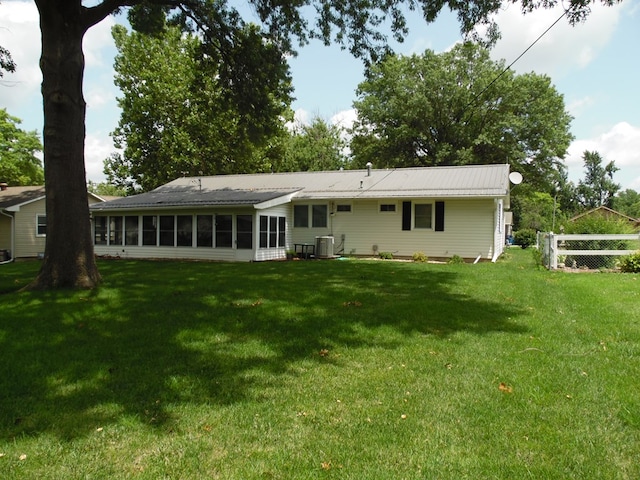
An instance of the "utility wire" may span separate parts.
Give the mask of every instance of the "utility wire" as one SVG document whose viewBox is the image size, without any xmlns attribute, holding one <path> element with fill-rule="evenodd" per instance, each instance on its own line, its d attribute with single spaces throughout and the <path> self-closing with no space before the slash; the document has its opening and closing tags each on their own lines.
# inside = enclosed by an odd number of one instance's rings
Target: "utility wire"
<svg viewBox="0 0 640 480">
<path fill-rule="evenodd" d="M 465 111 L 470 106 L 477 101 L 479 97 L 483 94 L 520 59 L 540 40 L 565 16 L 566 16 L 569 11 L 568 9 L 565 9 L 562 14 L 558 17 L 556 21 L 551 25 L 540 35 L 514 60 L 506 67 L 482 90 L 473 98 L 465 108 Z"/>
</svg>

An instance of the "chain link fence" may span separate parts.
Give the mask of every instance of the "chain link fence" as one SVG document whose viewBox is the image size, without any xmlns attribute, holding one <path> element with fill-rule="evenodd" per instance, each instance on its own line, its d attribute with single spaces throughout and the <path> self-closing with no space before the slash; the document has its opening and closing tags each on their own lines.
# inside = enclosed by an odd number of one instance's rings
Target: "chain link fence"
<svg viewBox="0 0 640 480">
<path fill-rule="evenodd" d="M 600 235 L 539 233 L 538 238 L 538 246 L 540 250 L 544 266 L 551 269 L 611 270 L 616 268 L 621 257 L 631 254 L 640 250 L 640 234 L 624 235 L 604 234 Z"/>
</svg>

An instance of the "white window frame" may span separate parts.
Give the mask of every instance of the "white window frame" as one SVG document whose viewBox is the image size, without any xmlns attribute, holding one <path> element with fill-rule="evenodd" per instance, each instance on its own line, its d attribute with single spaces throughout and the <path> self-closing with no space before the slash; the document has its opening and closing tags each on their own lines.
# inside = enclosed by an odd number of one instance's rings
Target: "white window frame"
<svg viewBox="0 0 640 480">
<path fill-rule="evenodd" d="M 335 209 L 335 213 L 339 215 L 349 215 L 353 213 L 353 203 L 351 202 L 336 202 Z M 348 210 L 340 210 L 339 207 L 348 207 Z"/>
<path fill-rule="evenodd" d="M 36 214 L 36 226 L 35 231 L 36 237 L 46 237 L 46 233 L 47 221 L 46 222 L 47 214 L 43 214 L 39 213 L 41 214 Z M 39 227 L 42 225 L 39 220 L 40 220 L 43 216 L 45 220 L 44 223 L 45 233 L 39 233 Z"/>
<path fill-rule="evenodd" d="M 398 203 L 396 202 L 391 202 L 385 201 L 387 202 L 380 201 L 378 204 L 378 213 L 386 215 L 395 214 L 399 213 L 398 212 Z M 383 210 L 383 206 L 393 206 L 393 210 Z"/>
<path fill-rule="evenodd" d="M 434 230 L 435 226 L 434 227 L 435 221 L 435 202 L 424 202 L 426 203 L 413 202 L 412 209 L 412 214 L 413 213 L 412 217 L 413 229 L 422 230 Z M 416 226 L 416 205 L 429 205 L 431 208 L 430 223 L 429 227 Z"/>
</svg>

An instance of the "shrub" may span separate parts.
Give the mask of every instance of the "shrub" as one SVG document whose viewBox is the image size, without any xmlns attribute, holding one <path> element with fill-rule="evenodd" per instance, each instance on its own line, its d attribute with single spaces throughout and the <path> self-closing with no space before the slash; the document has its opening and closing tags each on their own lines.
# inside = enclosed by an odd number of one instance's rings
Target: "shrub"
<svg viewBox="0 0 640 480">
<path fill-rule="evenodd" d="M 628 221 L 595 213 L 580 218 L 566 226 L 565 233 L 572 234 L 625 234 L 632 233 L 633 230 Z M 622 240 L 618 241 L 604 240 L 574 240 L 566 242 L 565 248 L 578 250 L 582 249 L 595 250 L 625 250 L 629 249 L 629 242 Z M 616 261 L 616 256 L 596 255 L 589 256 L 583 255 L 575 255 L 573 256 L 568 256 L 565 263 L 569 265 L 575 264 L 576 267 L 586 267 L 594 269 L 601 268 L 614 268 Z"/>
<path fill-rule="evenodd" d="M 535 245 L 537 240 L 537 235 L 535 230 L 531 229 L 522 229 L 514 232 L 514 241 L 516 245 L 520 245 L 523 249 L 527 248 L 532 245 Z"/>
<path fill-rule="evenodd" d="M 447 263 L 450 264 L 464 264 L 465 262 L 463 258 L 456 254 L 457 255 L 454 255 L 449 259 Z"/>
<path fill-rule="evenodd" d="M 380 252 L 379 255 L 380 258 L 384 260 L 386 259 L 388 260 L 393 259 L 393 253 L 389 252 Z"/>
<path fill-rule="evenodd" d="M 427 256 L 424 252 L 414 252 L 412 258 L 414 262 L 417 262 L 424 263 L 428 261 L 428 257 Z"/>
<path fill-rule="evenodd" d="M 640 273 L 640 250 L 630 255 L 623 257 L 620 261 L 620 268 L 622 272 L 629 273 Z"/>
</svg>

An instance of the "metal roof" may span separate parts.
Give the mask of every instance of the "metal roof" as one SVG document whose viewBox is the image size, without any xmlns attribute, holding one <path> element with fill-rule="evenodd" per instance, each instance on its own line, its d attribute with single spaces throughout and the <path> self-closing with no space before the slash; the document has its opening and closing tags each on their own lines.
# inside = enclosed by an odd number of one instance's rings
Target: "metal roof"
<svg viewBox="0 0 640 480">
<path fill-rule="evenodd" d="M 313 200 L 329 199 L 380 198 L 491 198 L 508 196 L 509 190 L 509 165 L 471 165 L 469 166 L 384 169 L 232 175 L 179 178 L 150 192 L 92 205 L 93 210 L 114 210 L 139 208 L 166 207 L 256 205 L 281 198 L 283 202 L 291 198 Z"/>
<path fill-rule="evenodd" d="M 45 197 L 45 186 L 11 186 L 6 188 L 6 190 L 0 190 L 0 209 L 4 209 L 21 205 Z"/>
</svg>

